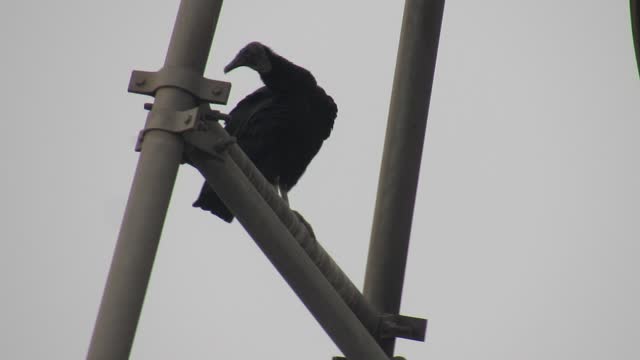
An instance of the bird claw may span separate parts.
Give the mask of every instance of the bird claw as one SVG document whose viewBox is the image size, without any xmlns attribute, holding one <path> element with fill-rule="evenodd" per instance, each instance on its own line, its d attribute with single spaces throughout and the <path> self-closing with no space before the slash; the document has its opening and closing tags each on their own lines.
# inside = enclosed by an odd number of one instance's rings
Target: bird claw
<svg viewBox="0 0 640 360">
<path fill-rule="evenodd" d="M 215 121 L 222 120 L 226 123 L 231 120 L 231 116 L 229 115 L 216 110 L 212 110 L 210 109 L 206 115 L 205 114 L 204 120 L 209 121 Z"/>
</svg>

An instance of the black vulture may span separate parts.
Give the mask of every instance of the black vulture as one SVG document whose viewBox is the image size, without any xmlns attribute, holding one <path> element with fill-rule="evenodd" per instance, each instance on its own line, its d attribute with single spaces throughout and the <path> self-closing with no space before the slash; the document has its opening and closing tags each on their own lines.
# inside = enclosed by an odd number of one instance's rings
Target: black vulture
<svg viewBox="0 0 640 360">
<path fill-rule="evenodd" d="M 225 128 L 229 134 L 236 137 L 238 144 L 270 183 L 279 189 L 283 198 L 287 199 L 286 194 L 298 181 L 331 132 L 337 115 L 337 107 L 333 100 L 317 83 L 313 75 L 307 70 L 289 61 L 259 42 L 252 42 L 243 48 L 224 69 L 225 73 L 239 67 L 246 66 L 258 72 L 265 86 L 246 96 L 231 112 Z M 209 211 L 228 222 L 233 221 L 233 215 L 220 199 L 212 188 L 205 182 L 198 198 L 192 206 Z"/>
</svg>

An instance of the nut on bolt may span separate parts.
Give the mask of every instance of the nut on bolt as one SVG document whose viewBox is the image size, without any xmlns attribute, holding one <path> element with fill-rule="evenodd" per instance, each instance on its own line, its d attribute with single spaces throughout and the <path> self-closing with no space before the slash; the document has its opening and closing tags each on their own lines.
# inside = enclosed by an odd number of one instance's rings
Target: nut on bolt
<svg viewBox="0 0 640 360">
<path fill-rule="evenodd" d="M 221 89 L 218 87 L 213 87 L 211 90 L 212 94 L 218 96 L 222 94 L 222 89 Z"/>
</svg>

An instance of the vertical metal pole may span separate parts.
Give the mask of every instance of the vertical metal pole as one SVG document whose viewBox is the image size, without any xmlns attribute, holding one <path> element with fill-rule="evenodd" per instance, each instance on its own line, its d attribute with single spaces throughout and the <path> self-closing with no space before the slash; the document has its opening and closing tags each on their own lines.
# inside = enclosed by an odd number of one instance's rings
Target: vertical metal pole
<svg viewBox="0 0 640 360">
<path fill-rule="evenodd" d="M 144 141 L 125 212 L 87 357 L 91 360 L 114 359 L 127 359 L 130 353 L 161 232 L 183 150 L 183 141 L 180 136 L 163 131 L 151 130 L 145 136 Z M 186 68 L 203 75 L 215 28 L 222 4 L 222 0 L 182 0 L 174 27 L 164 66 Z M 193 96 L 177 88 L 165 87 L 157 91 L 154 109 L 184 110 L 196 106 L 196 101 Z"/>
<path fill-rule="evenodd" d="M 399 313 L 413 213 L 432 85 L 436 61 L 437 50 L 444 6 L 444 0 L 406 0 L 405 5 L 398 52 L 381 168 L 364 285 L 364 295 L 375 309 L 384 313 L 397 314 Z M 381 340 L 381 345 L 389 357 L 393 355 L 395 339 Z"/>
<path fill-rule="evenodd" d="M 636 61 L 638 69 L 640 75 L 640 7 L 637 0 L 630 0 L 630 9 L 631 23 L 633 44 L 635 49 Z"/>
</svg>

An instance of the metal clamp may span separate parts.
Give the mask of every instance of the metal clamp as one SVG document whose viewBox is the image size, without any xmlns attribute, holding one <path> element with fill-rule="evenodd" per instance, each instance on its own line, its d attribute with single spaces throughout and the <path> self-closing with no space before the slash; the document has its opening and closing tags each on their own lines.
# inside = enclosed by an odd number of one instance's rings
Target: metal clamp
<svg viewBox="0 0 640 360">
<path fill-rule="evenodd" d="M 381 339 L 399 338 L 403 338 L 418 341 L 424 341 L 426 334 L 427 320 L 425 319 L 392 314 L 381 314 L 380 330 L 379 335 Z"/>
<path fill-rule="evenodd" d="M 148 112 L 145 128 L 139 132 L 135 148 L 138 153 L 141 149 L 145 134 L 149 131 L 154 130 L 161 130 L 177 134 L 181 134 L 196 129 L 206 129 L 207 125 L 204 121 L 219 120 L 228 120 L 229 116 L 218 111 L 210 109 L 207 104 L 202 104 L 196 107 L 182 111 L 174 111 L 162 109 L 153 109 L 153 104 L 145 104 L 145 109 L 153 111 Z"/>
<path fill-rule="evenodd" d="M 421 341 L 425 341 L 427 323 L 426 319 L 417 318 L 400 315 L 390 314 L 384 314 L 380 316 L 380 325 L 378 335 L 379 340 L 395 338 L 403 338 L 411 340 Z M 338 356 L 334 356 L 331 360 L 348 360 L 346 357 Z M 396 356 L 392 360 L 406 360 L 404 357 Z"/>
<path fill-rule="evenodd" d="M 228 134 L 217 121 L 210 121 L 206 122 L 201 122 L 199 126 L 194 131 L 184 132 L 183 137 L 186 144 L 192 147 L 208 154 L 213 158 L 219 160 L 223 160 L 222 153 L 231 145 L 236 143 L 236 138 Z M 205 115 L 205 120 L 229 120 L 229 116 L 218 112 L 209 110 Z"/>
<path fill-rule="evenodd" d="M 128 92 L 153 96 L 158 89 L 164 87 L 176 87 L 188 92 L 199 99 L 200 101 L 218 104 L 226 104 L 228 100 L 231 87 L 230 83 L 221 81 L 206 79 L 196 72 L 186 68 L 174 67 L 164 67 L 156 72 L 149 72 L 133 70 L 128 87 Z"/>
</svg>

